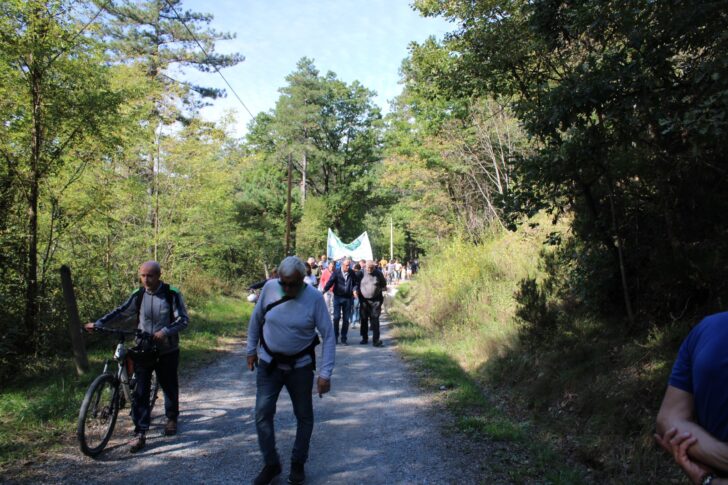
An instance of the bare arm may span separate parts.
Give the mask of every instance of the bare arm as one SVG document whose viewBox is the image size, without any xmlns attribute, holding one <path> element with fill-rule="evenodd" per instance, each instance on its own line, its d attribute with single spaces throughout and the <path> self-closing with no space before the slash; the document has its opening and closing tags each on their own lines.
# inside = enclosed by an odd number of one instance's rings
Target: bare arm
<svg viewBox="0 0 728 485">
<path fill-rule="evenodd" d="M 703 464 L 724 472 L 728 471 L 728 443 L 722 442 L 715 438 L 694 421 L 694 403 L 692 394 L 672 386 L 668 386 L 666 393 L 658 413 L 656 427 L 657 433 L 661 438 L 674 429 L 677 435 L 689 434 L 697 440 L 687 451 L 689 457 Z"/>
<path fill-rule="evenodd" d="M 716 478 L 713 470 L 703 464 L 692 459 L 688 454 L 688 450 L 698 442 L 696 438 L 687 433 L 678 434 L 676 429 L 673 428 L 662 435 L 654 435 L 657 441 L 668 453 L 672 455 L 675 461 L 694 485 L 701 485 L 710 477 L 712 477 L 711 485 L 724 485 L 728 484 L 728 480 L 721 478 Z"/>
</svg>

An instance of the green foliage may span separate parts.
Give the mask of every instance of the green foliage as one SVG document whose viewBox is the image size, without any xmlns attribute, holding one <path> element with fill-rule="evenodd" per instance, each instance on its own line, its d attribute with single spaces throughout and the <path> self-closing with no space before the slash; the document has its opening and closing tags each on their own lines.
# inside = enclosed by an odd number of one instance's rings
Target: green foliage
<svg viewBox="0 0 728 485">
<path fill-rule="evenodd" d="M 449 94 L 427 76 L 433 76 L 439 79 L 452 75 L 454 60 L 446 50 L 439 47 L 432 38 L 412 51 L 411 57 L 403 62 L 402 74 L 405 87 L 388 119 L 386 171 L 383 178 L 391 185 L 392 213 L 398 216 L 398 227 L 404 227 L 406 252 L 410 257 L 432 249 L 433 243 L 456 233 L 475 241 L 485 236 L 494 222 L 501 226 L 511 226 L 513 162 L 529 150 L 529 144 L 508 107 L 498 98 L 460 97 Z"/>
<path fill-rule="evenodd" d="M 315 198 L 308 198 L 300 221 L 296 227 L 296 250 L 300 257 L 305 258 L 325 253 L 327 241 L 327 229 L 330 218 L 327 205 L 325 199 Z"/>
<path fill-rule="evenodd" d="M 0 316 L 0 331 L 4 336 L 1 347 L 4 356 L 39 350 L 44 328 L 42 321 L 45 306 L 53 302 L 53 296 L 46 292 L 59 231 L 63 230 L 61 201 L 86 166 L 97 162 L 110 151 L 106 129 L 112 127 L 123 96 L 111 89 L 112 70 L 104 61 L 102 45 L 90 38 L 76 35 L 80 28 L 80 21 L 67 16 L 68 2 L 62 1 L 3 2 L 0 8 L 0 96 L 3 100 L 0 104 L 0 156 L 3 160 L 0 176 L 2 187 L 0 207 L 0 241 L 3 245 L 1 289 L 5 295 Z M 12 367 L 11 360 L 0 360 L 9 367 L 0 371 L 0 381 Z"/>
<path fill-rule="evenodd" d="M 225 96 L 224 90 L 187 83 L 181 83 L 172 78 L 167 71 L 172 67 L 182 68 L 190 67 L 202 72 L 210 72 L 235 65 L 244 60 L 243 56 L 237 53 L 225 54 L 215 52 L 215 42 L 235 38 L 233 34 L 218 32 L 208 26 L 214 18 L 210 15 L 183 9 L 180 0 L 146 0 L 139 2 L 129 2 L 121 0 L 103 2 L 103 11 L 107 15 L 101 29 L 110 50 L 118 61 L 139 64 L 149 80 L 163 86 L 164 94 L 153 91 L 148 93 L 155 103 L 155 116 L 161 116 L 166 122 L 185 121 L 174 99 L 179 96 L 194 109 L 202 106 L 201 99 Z M 198 46 L 198 40 L 204 47 L 205 53 Z"/>
<path fill-rule="evenodd" d="M 65 438 L 77 419 L 81 402 L 88 386 L 102 368 L 104 360 L 110 358 L 114 346 L 109 344 L 108 337 L 94 335 L 89 337 L 91 372 L 84 376 L 78 377 L 69 357 L 41 368 L 31 369 L 33 365 L 42 365 L 41 361 L 27 362 L 22 374 L 24 378 L 18 378 L 0 388 L 0 470 L 22 459 L 30 458 L 35 454 L 45 452 L 52 446 Z M 190 327 L 181 335 L 181 349 L 180 370 L 184 373 L 214 360 L 233 338 L 239 341 L 246 328 L 240 323 L 248 320 L 253 306 L 239 298 L 217 297 L 210 300 L 196 311 L 192 310 Z"/>
<path fill-rule="evenodd" d="M 636 312 L 643 322 L 662 322 L 669 313 L 712 310 L 728 290 L 722 274 L 728 226 L 726 200 L 716 185 L 728 168 L 720 144 L 727 127 L 722 116 L 728 97 L 728 60 L 721 5 L 695 1 L 675 3 L 640 1 L 569 4 L 555 2 L 423 1 L 416 4 L 427 15 L 443 15 L 463 25 L 440 46 L 426 43 L 413 49 L 413 76 L 429 98 L 437 100 L 444 96 L 466 98 L 474 94 L 507 97 L 530 136 L 538 142 L 538 151 L 519 160 L 515 167 L 516 196 L 512 201 L 517 212 L 529 213 L 544 206 L 556 214 L 573 213 L 573 229 L 581 247 L 592 256 L 582 260 L 581 274 L 601 275 L 593 281 L 596 286 L 612 286 L 607 292 L 591 291 L 597 298 L 588 303 L 600 307 L 621 303 L 631 320 Z M 446 70 L 430 69 L 433 65 L 446 65 Z"/>
<path fill-rule="evenodd" d="M 277 266 L 285 253 L 286 209 L 286 176 L 285 165 L 267 160 L 257 155 L 251 155 L 242 167 L 240 179 L 236 187 L 235 201 L 236 219 L 244 242 L 244 247 L 248 249 L 247 261 L 248 265 L 246 276 L 250 279 L 249 283 L 258 280 L 264 273 L 265 264 L 269 267 Z M 292 211 L 294 217 L 299 213 L 298 204 L 294 201 Z"/>
<path fill-rule="evenodd" d="M 165 1 L 136 4 L 106 2 L 112 16 L 89 22 L 98 9 L 71 8 L 70 2 L 60 1 L 4 2 L 0 6 L 0 158 L 0 242 L 2 246 L 0 272 L 0 381 L 5 382 L 31 354 L 39 357 L 41 366 L 68 352 L 67 318 L 57 270 L 62 263 L 72 268 L 81 320 L 94 319 L 118 305 L 137 284 L 136 271 L 141 261 L 158 258 L 163 267 L 164 279 L 180 286 L 192 307 L 215 294 L 231 289 L 244 271 L 248 263 L 244 236 L 237 230 L 234 173 L 240 169 L 240 151 L 225 133 L 225 120 L 215 126 L 198 119 L 199 98 L 213 93 L 169 82 L 165 70 L 177 64 L 206 69 L 238 63 L 239 55 L 216 55 L 211 48 L 215 39 L 227 37 L 198 26 L 209 23 L 210 17 L 189 12 L 180 13 L 214 55 L 204 58 Z M 150 36 L 150 24 L 165 38 Z"/>
<path fill-rule="evenodd" d="M 321 76 L 311 59 L 303 58 L 297 63 L 296 70 L 286 77 L 287 85 L 280 89 L 281 94 L 274 110 L 257 116 L 245 141 L 251 163 L 250 172 L 242 175 L 238 208 L 239 220 L 245 228 L 258 228 L 250 237 L 258 251 L 256 266 L 277 264 L 283 256 L 283 243 L 285 231 L 286 173 L 288 161 L 292 163 L 294 188 L 293 192 L 292 225 L 305 233 L 295 236 L 295 241 L 304 245 L 294 251 L 303 256 L 320 253 L 325 247 L 326 228 L 331 226 L 345 241 L 361 234 L 364 218 L 381 203 L 381 195 L 377 188 L 378 169 L 380 162 L 381 114 L 371 101 L 375 94 L 356 81 L 348 85 L 331 72 Z"/>
<path fill-rule="evenodd" d="M 545 339 L 552 337 L 555 330 L 555 317 L 552 310 L 547 306 L 547 298 L 545 292 L 538 286 L 536 278 L 525 278 L 519 284 L 519 288 L 515 296 L 519 305 L 516 315 L 526 324 L 527 330 L 526 329 L 527 340 L 534 343 L 541 342 Z"/>
<path fill-rule="evenodd" d="M 563 260 L 560 252 L 571 245 L 565 222 L 551 228 L 543 215 L 514 233 L 502 231 L 479 244 L 456 241 L 442 246 L 424 259 L 421 273 L 398 293 L 390 313 L 395 314 L 397 335 L 403 351 L 425 369 L 425 380 L 433 386 L 445 386 L 446 401 L 457 417 L 456 426 L 471 439 L 503 439 L 537 444 L 529 461 L 536 471 L 560 458 L 548 449 L 566 449 L 574 461 L 589 468 L 591 481 L 617 483 L 648 483 L 679 478 L 679 470 L 670 464 L 670 458 L 655 451 L 652 435 L 655 417 L 676 350 L 690 327 L 682 320 L 662 328 L 652 327 L 646 335 L 629 336 L 612 320 L 585 311 L 573 295 L 580 295 L 575 289 L 567 289 L 552 280 L 577 269 L 577 263 L 559 273 L 550 266 Z M 579 472 L 550 470 L 544 477 L 547 482 L 572 483 L 579 480 Z M 494 397 L 509 418 L 490 408 L 477 408 L 476 403 L 489 397 Z M 543 245 L 557 232 L 564 235 L 562 246 Z M 517 481 L 526 481 L 533 469 L 527 468 L 518 475 Z"/>
</svg>

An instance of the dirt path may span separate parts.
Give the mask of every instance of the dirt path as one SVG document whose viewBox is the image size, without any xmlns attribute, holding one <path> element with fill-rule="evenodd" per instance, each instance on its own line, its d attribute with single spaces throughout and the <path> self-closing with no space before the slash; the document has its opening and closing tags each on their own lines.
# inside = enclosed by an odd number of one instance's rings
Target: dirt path
<svg viewBox="0 0 728 485">
<path fill-rule="evenodd" d="M 321 398 L 314 396 L 315 424 L 309 461 L 306 466 L 307 484 L 375 484 L 504 483 L 503 477 L 495 477 L 485 466 L 488 450 L 476 449 L 445 430 L 446 422 L 432 402 L 433 394 L 424 392 L 414 384 L 412 374 L 402 361 L 390 336 L 388 321 L 385 316 L 383 323 L 384 348 L 358 345 L 358 328 L 350 332 L 350 346 L 338 346 L 331 393 Z M 253 417 L 255 396 L 254 374 L 245 369 L 243 349 L 239 346 L 213 364 L 182 381 L 180 431 L 177 437 L 161 436 L 162 420 L 157 411 L 146 449 L 132 456 L 126 448 L 130 423 L 128 416 L 122 419 L 108 448 L 96 461 L 81 455 L 77 448 L 69 448 L 49 462 L 32 466 L 29 471 L 34 482 L 55 483 L 131 483 L 154 482 L 181 483 L 251 483 L 262 464 L 257 442 Z M 277 440 L 285 471 L 274 483 L 285 483 L 295 430 L 295 421 L 287 393 L 282 391 L 276 418 Z"/>
</svg>

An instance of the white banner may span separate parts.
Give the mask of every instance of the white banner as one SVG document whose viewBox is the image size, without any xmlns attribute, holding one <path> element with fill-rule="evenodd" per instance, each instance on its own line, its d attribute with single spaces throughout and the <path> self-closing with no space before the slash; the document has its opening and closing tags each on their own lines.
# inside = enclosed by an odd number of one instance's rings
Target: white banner
<svg viewBox="0 0 728 485">
<path fill-rule="evenodd" d="M 327 242 L 327 255 L 329 259 L 338 260 L 344 257 L 350 257 L 353 261 L 358 261 L 362 259 L 369 260 L 373 259 L 373 254 L 369 238 L 366 231 L 349 244 L 344 244 L 329 227 Z"/>
</svg>

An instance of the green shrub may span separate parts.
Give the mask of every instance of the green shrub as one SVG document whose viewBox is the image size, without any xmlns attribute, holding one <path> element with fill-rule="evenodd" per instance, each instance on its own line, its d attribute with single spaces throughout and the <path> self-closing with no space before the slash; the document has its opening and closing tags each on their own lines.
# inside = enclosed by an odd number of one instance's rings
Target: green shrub
<svg viewBox="0 0 728 485">
<path fill-rule="evenodd" d="M 556 457 L 548 449 L 564 449 L 571 458 L 592 469 L 590 476 L 595 482 L 624 483 L 654 483 L 679 479 L 680 473 L 668 456 L 656 450 L 651 436 L 655 417 L 678 346 L 689 330 L 692 320 L 655 323 L 645 331 L 628 332 L 622 311 L 613 311 L 610 317 L 604 317 L 604 308 L 594 308 L 593 292 L 609 291 L 599 276 L 593 282 L 565 257 L 574 249 L 565 237 L 559 247 L 544 244 L 554 230 L 542 221 L 540 226 L 523 226 L 517 233 L 497 233 L 477 245 L 457 240 L 448 242 L 427 257 L 421 273 L 395 298 L 392 311 L 396 318 L 396 328 L 403 350 L 425 368 L 426 382 L 447 386 L 447 402 L 458 417 L 457 427 L 473 438 L 520 440 L 523 434 L 545 452 L 537 454 L 534 466 L 546 482 L 571 483 L 579 477 L 557 470 L 543 471 Z M 491 395 L 510 416 L 533 424 L 526 431 L 488 411 L 472 412 L 478 401 L 488 401 Z M 523 483 L 530 472 L 514 479 Z"/>
</svg>

